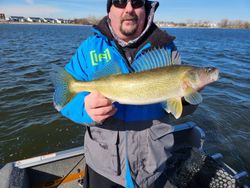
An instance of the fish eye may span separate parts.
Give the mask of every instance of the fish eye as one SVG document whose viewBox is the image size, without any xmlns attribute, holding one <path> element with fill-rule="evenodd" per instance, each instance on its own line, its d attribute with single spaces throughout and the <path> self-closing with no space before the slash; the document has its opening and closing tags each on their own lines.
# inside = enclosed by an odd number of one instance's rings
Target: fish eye
<svg viewBox="0 0 250 188">
<path fill-rule="evenodd" d="M 208 73 L 214 70 L 214 67 L 209 67 L 206 69 L 206 73 L 207 71 Z"/>
</svg>

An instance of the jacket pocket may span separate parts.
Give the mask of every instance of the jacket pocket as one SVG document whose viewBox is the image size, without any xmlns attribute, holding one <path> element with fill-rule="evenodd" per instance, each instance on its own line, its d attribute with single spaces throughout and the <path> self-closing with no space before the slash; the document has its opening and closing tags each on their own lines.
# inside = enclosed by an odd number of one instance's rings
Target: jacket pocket
<svg viewBox="0 0 250 188">
<path fill-rule="evenodd" d="M 148 150 L 145 168 L 146 171 L 151 174 L 158 170 L 160 168 L 164 168 L 166 163 L 167 159 L 171 157 L 171 155 L 170 150 L 171 150 L 173 145 L 174 145 L 173 128 L 171 125 L 163 123 L 159 123 L 159 124 L 154 125 L 149 128 L 148 145 Z"/>
<path fill-rule="evenodd" d="M 152 140 L 156 141 L 158 140 L 162 142 L 164 143 L 162 144 L 167 144 L 164 142 L 169 142 L 169 137 L 168 139 L 167 135 L 173 133 L 174 129 L 174 127 L 168 124 L 164 123 L 160 123 L 156 124 L 150 127 L 149 132 L 149 134 Z"/>
<path fill-rule="evenodd" d="M 85 135 L 85 151 L 86 161 L 94 170 L 112 175 L 119 175 L 120 170 L 119 169 L 118 143 L 118 131 L 115 131 L 107 130 L 97 127 L 92 127 L 90 128 L 91 132 L 91 136 L 88 132 Z"/>
</svg>

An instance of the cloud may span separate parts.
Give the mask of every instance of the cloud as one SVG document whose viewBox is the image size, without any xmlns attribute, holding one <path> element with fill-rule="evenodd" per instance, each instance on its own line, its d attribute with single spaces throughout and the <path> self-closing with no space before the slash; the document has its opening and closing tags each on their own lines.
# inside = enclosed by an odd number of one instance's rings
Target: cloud
<svg viewBox="0 0 250 188">
<path fill-rule="evenodd" d="M 16 6 L 18 5 L 12 6 L 9 5 L 9 6 L 2 7 L 1 10 L 3 12 L 8 16 L 20 16 L 29 17 L 33 16 L 46 17 L 57 17 L 58 14 L 64 11 L 61 9 L 49 6 L 41 5 L 24 5 Z M 27 0 L 30 1 L 32 0 Z"/>
</svg>

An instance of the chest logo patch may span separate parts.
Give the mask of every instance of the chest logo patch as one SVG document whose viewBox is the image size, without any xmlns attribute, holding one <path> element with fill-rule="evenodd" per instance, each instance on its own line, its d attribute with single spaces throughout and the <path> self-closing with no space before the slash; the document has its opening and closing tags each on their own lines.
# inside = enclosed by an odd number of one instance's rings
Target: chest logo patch
<svg viewBox="0 0 250 188">
<path fill-rule="evenodd" d="M 96 50 L 94 50 L 90 51 L 90 54 L 92 66 L 97 66 L 99 62 L 109 62 L 111 59 L 111 57 L 109 49 L 107 49 L 109 48 L 105 49 L 103 53 L 97 53 Z"/>
</svg>

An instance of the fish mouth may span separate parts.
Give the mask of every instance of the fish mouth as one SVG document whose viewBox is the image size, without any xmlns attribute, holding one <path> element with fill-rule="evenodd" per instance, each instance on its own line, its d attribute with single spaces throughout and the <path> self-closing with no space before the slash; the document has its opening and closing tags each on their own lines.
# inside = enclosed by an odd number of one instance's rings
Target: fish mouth
<svg viewBox="0 0 250 188">
<path fill-rule="evenodd" d="M 216 81 L 220 78 L 219 69 L 215 68 L 212 75 L 212 81 Z"/>
</svg>

